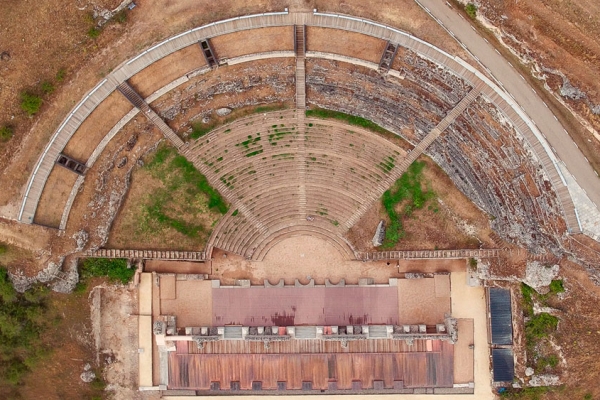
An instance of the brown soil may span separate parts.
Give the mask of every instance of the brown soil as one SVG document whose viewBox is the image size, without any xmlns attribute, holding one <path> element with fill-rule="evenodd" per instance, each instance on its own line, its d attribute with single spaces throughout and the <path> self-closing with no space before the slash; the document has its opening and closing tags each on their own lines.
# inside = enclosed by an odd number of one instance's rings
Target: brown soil
<svg viewBox="0 0 600 400">
<path fill-rule="evenodd" d="M 199 262 L 177 261 L 155 260 L 146 260 L 144 266 L 144 272 L 170 273 L 183 274 L 211 274 L 211 262 Z"/>
<path fill-rule="evenodd" d="M 286 239 L 279 243 L 269 251 L 262 262 L 249 261 L 239 256 L 223 252 L 217 249 L 213 250 L 212 272 L 211 279 L 220 279 L 223 285 L 233 285 L 236 279 L 249 279 L 252 284 L 261 285 L 267 280 L 274 284 L 278 283 L 280 279 L 284 279 L 285 284 L 293 285 L 296 279 L 305 284 L 312 278 L 316 284 L 325 284 L 325 280 L 329 279 L 332 283 L 337 283 L 344 278 L 347 284 L 358 284 L 359 278 L 373 278 L 376 283 L 388 283 L 390 277 L 401 277 L 395 263 L 346 261 L 333 245 L 319 238 L 304 236 L 299 236 Z"/>
<path fill-rule="evenodd" d="M 367 60 L 378 64 L 382 54 L 387 45 L 387 41 L 357 33 L 345 32 L 335 29 L 312 27 L 308 27 L 306 34 L 307 51 L 327 52 L 352 57 L 359 55 L 361 59 Z"/>
<path fill-rule="evenodd" d="M 482 14 L 501 30 L 504 43 L 514 49 L 523 58 L 536 61 L 544 70 L 545 81 L 556 98 L 561 96 L 559 90 L 564 81 L 556 71 L 562 72 L 574 86 L 585 92 L 585 97 L 577 100 L 562 97 L 565 102 L 597 131 L 600 130 L 600 115 L 592 113 L 592 107 L 600 104 L 600 84 L 596 78 L 600 73 L 600 65 L 597 61 L 600 56 L 600 45 L 598 41 L 600 34 L 600 3 L 589 0 L 575 0 L 566 2 L 558 0 L 525 0 L 516 2 L 505 0 L 495 1 L 485 0 L 478 3 Z M 600 170 L 600 138 L 581 126 L 556 100 L 548 96 L 547 102 L 573 137 L 585 155 L 596 170 Z M 536 86 L 542 87 L 538 82 L 532 82 Z M 534 75 L 541 75 L 535 71 Z"/>
<path fill-rule="evenodd" d="M 163 137 L 159 130 L 147 121 L 145 117 L 140 115 L 128 123 L 111 141 L 93 167 L 87 171 L 85 181 L 73 204 L 64 237 L 69 238 L 82 229 L 90 234 L 88 246 L 97 247 L 103 244 L 122 199 L 129 185 L 129 176 L 140 158 L 156 145 L 159 140 Z M 126 157 L 128 159 L 124 167 L 118 168 L 119 163 Z M 127 144 L 133 137 L 137 138 L 133 147 Z M 66 245 L 73 246 L 72 240 Z"/>
<path fill-rule="evenodd" d="M 40 361 L 26 377 L 20 392 L 23 399 L 75 399 L 90 398 L 93 393 L 90 385 L 81 381 L 80 376 L 86 363 L 90 363 L 96 373 L 100 373 L 98 367 L 95 363 L 93 340 L 90 323 L 90 309 L 85 305 L 87 301 L 87 293 L 75 295 L 66 295 L 53 293 L 50 298 L 48 324 L 48 330 L 42 335 L 43 341 L 53 349 L 49 357 Z"/>
<path fill-rule="evenodd" d="M 249 54 L 277 51 L 294 51 L 293 36 L 293 27 L 270 27 L 268 28 L 256 29 L 249 31 L 244 31 L 218 36 L 210 40 L 211 44 L 215 52 L 218 59 L 231 58 Z"/>
<path fill-rule="evenodd" d="M 489 225 L 489 217 L 472 203 L 465 195 L 460 192 L 441 168 L 427 157 L 421 156 L 418 160 L 426 162 L 426 166 L 423 170 L 422 182 L 436 194 L 436 198 L 428 201 L 424 208 L 414 211 L 409 218 L 403 218 L 403 224 L 406 235 L 392 250 L 438 249 L 477 248 L 492 248 L 497 247 L 490 237 L 492 231 Z M 372 206 L 358 223 L 349 230 L 347 236 L 356 248 L 365 251 L 375 250 L 372 244 L 372 239 L 379 221 L 384 220 L 389 224 L 388 218 L 380 201 Z"/>
<path fill-rule="evenodd" d="M 157 90 L 176 79 L 181 77 L 187 73 L 205 66 L 206 62 L 199 45 L 191 45 L 168 56 L 152 64 L 129 79 L 131 85 L 144 99 Z"/>
<path fill-rule="evenodd" d="M 119 120 L 132 110 L 132 106 L 120 92 L 115 91 L 104 100 L 90 115 L 81 125 L 67 144 L 63 152 L 67 155 L 83 163 L 87 161 L 97 146 Z"/>
<path fill-rule="evenodd" d="M 43 191 L 34 219 L 34 223 L 50 227 L 58 228 L 60 224 L 64 208 L 70 194 L 72 188 L 79 175 L 72 171 L 58 165 L 55 165 L 50 174 Z"/>
</svg>

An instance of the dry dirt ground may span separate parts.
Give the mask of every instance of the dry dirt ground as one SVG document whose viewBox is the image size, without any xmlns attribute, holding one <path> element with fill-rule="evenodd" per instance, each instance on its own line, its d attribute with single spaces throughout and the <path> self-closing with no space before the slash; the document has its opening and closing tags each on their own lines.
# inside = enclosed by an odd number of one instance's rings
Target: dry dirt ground
<svg viewBox="0 0 600 400">
<path fill-rule="evenodd" d="M 589 128 L 584 128 L 557 106 L 553 111 L 559 115 L 563 115 L 561 121 L 570 132 L 579 132 L 579 137 L 574 138 L 596 170 L 600 170 L 600 134 L 600 83 L 597 78 L 600 74 L 600 3 L 593 0 L 573 0 L 569 1 L 555 0 L 477 0 L 479 18 L 487 27 L 492 27 L 495 35 L 527 64 L 533 75 L 543 79 L 551 93 L 562 102 L 566 104 L 579 116 L 578 120 Z"/>
</svg>

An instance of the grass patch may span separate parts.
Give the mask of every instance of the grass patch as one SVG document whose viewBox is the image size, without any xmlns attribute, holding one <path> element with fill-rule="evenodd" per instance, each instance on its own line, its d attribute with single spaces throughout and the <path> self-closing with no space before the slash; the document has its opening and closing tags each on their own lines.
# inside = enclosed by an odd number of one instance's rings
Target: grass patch
<svg viewBox="0 0 600 400">
<path fill-rule="evenodd" d="M 101 29 L 97 27 L 91 27 L 87 32 L 87 36 L 93 39 L 95 39 L 99 37 L 101 32 Z"/>
<path fill-rule="evenodd" d="M 205 135 L 214 129 L 214 125 L 210 124 L 206 125 L 200 122 L 196 122 L 192 124 L 192 131 L 189 136 L 192 139 L 197 139 Z"/>
<path fill-rule="evenodd" d="M 48 95 L 54 92 L 55 91 L 55 87 L 53 83 L 49 81 L 44 81 L 41 85 L 42 92 L 46 95 Z"/>
<path fill-rule="evenodd" d="M 392 187 L 383 194 L 382 199 L 383 204 L 390 222 L 388 226 L 383 244 L 383 248 L 392 248 L 404 237 L 405 233 L 403 226 L 403 218 L 411 216 L 412 211 L 423 208 L 427 201 L 435 196 L 434 192 L 430 190 L 424 190 L 422 187 L 422 172 L 426 162 L 415 161 L 408 169 L 395 183 Z M 401 212 L 396 211 L 401 206 Z"/>
<path fill-rule="evenodd" d="M 543 338 L 556 331 L 558 323 L 558 318 L 550 314 L 544 312 L 539 314 L 532 316 L 530 320 L 525 324 L 525 331 L 527 340 L 532 342 L 538 339 Z"/>
<path fill-rule="evenodd" d="M 554 295 L 555 295 L 559 293 L 565 292 L 564 283 L 563 285 L 563 280 L 552 280 L 550 286 L 549 284 L 550 293 Z"/>
<path fill-rule="evenodd" d="M 26 112 L 30 116 L 35 115 L 40 109 L 43 102 L 40 97 L 30 92 L 21 92 L 21 106 L 22 110 Z"/>
<path fill-rule="evenodd" d="M 306 117 L 313 117 L 325 119 L 334 119 L 342 121 L 352 125 L 358 126 L 375 132 L 386 134 L 390 133 L 389 131 L 370 121 L 364 118 L 336 111 L 324 109 L 317 108 L 317 109 L 306 110 Z"/>
<path fill-rule="evenodd" d="M 3 243 L 0 243 L 0 255 L 6 254 L 8 251 L 8 245 Z"/>
<path fill-rule="evenodd" d="M 476 19 L 477 13 L 477 6 L 473 3 L 468 3 L 465 7 L 465 11 L 470 18 L 472 19 Z"/>
<path fill-rule="evenodd" d="M 533 316 L 533 297 L 537 292 L 531 287 L 524 283 L 521 283 L 521 292 L 523 299 L 523 307 L 525 316 Z"/>
<path fill-rule="evenodd" d="M 552 369 L 556 367 L 558 365 L 559 361 L 558 356 L 554 354 L 550 354 L 550 355 L 543 357 L 538 358 L 536 361 L 536 369 L 538 373 L 542 373 L 546 371 L 548 369 Z"/>
<path fill-rule="evenodd" d="M 147 163 L 144 168 L 151 177 L 161 182 L 159 187 L 148 193 L 140 205 L 138 211 L 129 223 L 135 231 L 135 235 L 156 236 L 162 232 L 168 236 L 168 230 L 172 230 L 196 241 L 201 240 L 206 237 L 210 228 L 210 223 L 201 215 L 209 213 L 211 221 L 214 217 L 210 211 L 220 214 L 225 214 L 229 207 L 218 192 L 210 185 L 205 176 L 200 173 L 186 158 L 178 154 L 174 148 L 165 145 L 159 147 L 151 159 Z"/>
<path fill-rule="evenodd" d="M 131 281 L 135 273 L 135 269 L 128 267 L 126 259 L 87 258 L 82 261 L 80 265 L 80 273 L 82 279 L 85 280 L 95 277 L 107 277 L 112 282 L 118 282 L 125 284 Z"/>
<path fill-rule="evenodd" d="M 474 272 L 477 268 L 477 260 L 474 258 L 469 258 L 469 266 Z"/>
<path fill-rule="evenodd" d="M 7 141 L 12 138 L 13 134 L 14 134 L 14 130 L 12 126 L 6 125 L 1 128 L 0 129 L 0 142 L 4 142 Z"/>
<path fill-rule="evenodd" d="M 64 80 L 66 76 L 66 72 L 67 72 L 65 68 L 61 68 L 56 74 L 55 79 L 56 81 L 60 83 L 60 82 L 64 81 Z"/>
<path fill-rule="evenodd" d="M 510 388 L 499 395 L 501 396 L 499 397 L 512 399 L 533 400 L 538 400 L 542 399 L 542 396 L 553 390 L 549 387 L 545 387 L 529 387 L 518 389 Z"/>
</svg>

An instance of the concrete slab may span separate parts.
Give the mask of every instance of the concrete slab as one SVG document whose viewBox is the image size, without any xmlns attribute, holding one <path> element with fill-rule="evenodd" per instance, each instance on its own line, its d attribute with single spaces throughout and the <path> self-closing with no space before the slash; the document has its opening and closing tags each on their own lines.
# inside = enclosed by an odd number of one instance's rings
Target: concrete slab
<svg viewBox="0 0 600 400">
<path fill-rule="evenodd" d="M 450 274 L 438 274 L 434 276 L 435 296 L 439 298 L 442 297 L 450 297 Z"/>
<path fill-rule="evenodd" d="M 140 315 L 138 321 L 138 350 L 139 372 L 139 387 L 148 387 L 153 386 L 153 377 L 152 364 L 153 358 L 152 339 L 152 317 L 149 315 Z"/>
<path fill-rule="evenodd" d="M 474 398 L 486 400 L 487 399 L 491 400 L 495 398 L 491 386 L 491 378 L 489 366 L 489 353 L 488 349 L 485 292 L 484 287 L 468 287 L 466 284 L 466 271 L 455 272 L 451 275 L 452 299 L 452 309 L 454 317 L 460 319 L 473 319 L 474 365 L 474 377 L 475 389 Z"/>
<path fill-rule="evenodd" d="M 176 299 L 176 275 L 160 275 L 160 299 Z"/>
<path fill-rule="evenodd" d="M 474 349 L 468 348 L 474 343 L 473 330 L 474 323 L 472 319 L 458 319 L 458 340 L 455 346 L 454 369 L 454 384 L 466 384 L 474 381 Z"/>
<path fill-rule="evenodd" d="M 152 315 L 152 273 L 142 273 L 140 279 L 140 283 L 138 287 L 138 291 L 139 295 L 138 299 L 139 303 L 139 315 Z"/>
<path fill-rule="evenodd" d="M 445 314 L 450 312 L 451 308 L 450 297 L 437 297 L 435 290 L 435 278 L 423 278 L 421 279 L 398 279 L 398 286 L 399 318 L 399 324 L 422 324 L 433 325 L 437 323 L 441 323 L 444 319 Z"/>
</svg>

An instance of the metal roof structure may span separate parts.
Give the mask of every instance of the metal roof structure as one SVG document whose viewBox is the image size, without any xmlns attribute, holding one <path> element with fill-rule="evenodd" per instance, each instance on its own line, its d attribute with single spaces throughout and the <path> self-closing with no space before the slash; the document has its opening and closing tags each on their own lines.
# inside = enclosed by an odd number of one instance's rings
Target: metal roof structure
<svg viewBox="0 0 600 400">
<path fill-rule="evenodd" d="M 493 378 L 494 382 L 501 382 L 512 381 L 514 377 L 514 360 L 512 348 L 502 348 L 498 349 L 492 349 Z"/>
<path fill-rule="evenodd" d="M 489 288 L 489 302 L 491 326 L 491 341 L 492 345 L 512 345 L 513 340 L 512 321 L 511 295 L 509 289 L 495 288 Z"/>
<path fill-rule="evenodd" d="M 399 306 L 398 301 L 398 288 L 393 286 L 372 286 L 359 287 L 282 287 L 220 288 L 212 290 L 213 318 L 213 326 L 233 325 L 256 326 L 327 325 L 398 325 Z"/>
</svg>

